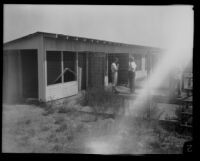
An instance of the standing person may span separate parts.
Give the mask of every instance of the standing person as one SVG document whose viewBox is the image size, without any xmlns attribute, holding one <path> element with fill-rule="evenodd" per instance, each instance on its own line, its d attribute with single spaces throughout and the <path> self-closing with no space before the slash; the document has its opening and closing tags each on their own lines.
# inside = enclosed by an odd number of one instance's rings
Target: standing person
<svg viewBox="0 0 200 161">
<path fill-rule="evenodd" d="M 115 57 L 114 61 L 111 65 L 112 79 L 112 91 L 116 93 L 118 93 L 116 89 L 118 77 L 118 71 L 119 67 L 118 60 L 119 62 L 118 58 Z"/>
<path fill-rule="evenodd" d="M 136 92 L 135 91 L 135 76 L 136 74 L 135 73 L 137 65 L 136 64 L 134 60 L 134 57 L 130 57 L 129 59 L 129 63 L 128 76 L 130 91 L 132 93 Z"/>
</svg>

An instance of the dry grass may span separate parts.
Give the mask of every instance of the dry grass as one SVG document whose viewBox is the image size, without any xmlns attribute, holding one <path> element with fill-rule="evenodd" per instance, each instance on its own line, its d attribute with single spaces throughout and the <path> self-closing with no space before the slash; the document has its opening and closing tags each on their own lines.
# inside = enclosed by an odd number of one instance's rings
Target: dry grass
<svg viewBox="0 0 200 161">
<path fill-rule="evenodd" d="M 85 98 L 82 104 L 84 106 L 88 106 L 92 107 L 93 111 L 96 113 L 104 113 L 108 111 L 112 111 L 113 114 L 117 114 L 121 108 L 122 109 L 123 109 L 125 105 L 124 98 L 123 98 L 118 95 L 116 95 L 109 91 L 106 91 L 102 89 L 90 89 L 86 91 Z"/>
<path fill-rule="evenodd" d="M 111 131 L 117 132 L 119 127 L 118 121 L 113 119 L 99 119 L 94 122 L 84 122 L 84 117 L 88 118 L 92 115 L 80 113 L 70 108 L 70 110 L 64 106 L 60 105 L 59 107 L 52 103 L 48 105 L 14 105 L 10 106 L 6 105 L 3 106 L 3 146 L 2 148 L 3 152 L 53 153 L 90 153 L 91 151 L 85 147 L 85 143 L 90 139 L 94 137 L 107 136 Z M 186 138 L 179 135 L 174 132 L 169 132 L 165 130 L 156 122 L 151 122 L 142 118 L 138 119 L 128 118 L 127 127 L 123 133 L 123 141 L 121 145 L 121 153 L 181 153 L 183 142 L 191 138 Z M 86 94 L 86 100 L 84 103 L 93 107 L 96 112 L 104 112 L 110 108 L 119 109 L 124 106 L 124 100 L 116 95 L 103 91 L 95 92 L 95 90 Z"/>
<path fill-rule="evenodd" d="M 9 121 L 5 119 L 4 121 L 3 128 L 4 133 L 3 138 L 3 151 L 7 152 L 11 151 L 12 152 L 52 152 L 64 152 L 64 149 L 70 145 L 71 141 L 73 140 L 74 134 L 78 125 L 78 121 L 75 125 L 74 120 L 61 114 L 55 113 L 55 112 L 44 116 L 45 110 L 33 106 L 25 105 L 20 105 L 16 107 L 10 107 L 4 106 L 4 118 L 11 118 L 15 120 Z M 12 137 L 12 142 L 8 140 Z M 12 118 L 10 113 L 12 112 Z M 62 149 L 61 147 L 66 147 Z"/>
</svg>

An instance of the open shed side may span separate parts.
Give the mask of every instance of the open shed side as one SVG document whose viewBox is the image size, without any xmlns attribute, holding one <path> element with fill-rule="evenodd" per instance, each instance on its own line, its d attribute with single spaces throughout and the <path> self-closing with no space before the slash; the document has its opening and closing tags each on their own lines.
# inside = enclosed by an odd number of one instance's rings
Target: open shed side
<svg viewBox="0 0 200 161">
<path fill-rule="evenodd" d="M 110 69 L 111 61 L 112 63 L 114 57 L 118 57 L 120 61 L 119 80 L 119 84 L 124 84 L 127 80 L 127 65 L 129 56 L 134 55 L 138 66 L 137 73 L 138 77 L 141 76 L 146 75 L 151 68 L 151 64 L 149 60 L 155 58 L 160 54 L 153 54 L 156 53 L 162 53 L 161 49 L 136 45 L 132 45 L 124 44 L 92 39 L 62 35 L 47 33 L 38 32 L 4 44 L 4 51 L 3 58 L 4 56 L 3 91 L 3 95 L 4 101 L 8 102 L 14 100 L 18 100 L 21 98 L 35 98 L 45 102 L 48 101 L 62 98 L 78 94 L 79 91 L 87 89 L 89 87 L 102 87 L 107 85 L 111 82 Z"/>
</svg>

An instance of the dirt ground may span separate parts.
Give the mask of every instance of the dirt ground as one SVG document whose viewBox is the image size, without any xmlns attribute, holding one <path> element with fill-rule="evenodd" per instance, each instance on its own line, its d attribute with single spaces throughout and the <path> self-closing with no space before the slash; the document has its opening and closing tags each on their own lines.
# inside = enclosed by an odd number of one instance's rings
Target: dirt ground
<svg viewBox="0 0 200 161">
<path fill-rule="evenodd" d="M 148 124 L 141 121 L 129 120 L 126 125 L 121 124 L 120 119 L 106 118 L 100 117 L 98 118 L 94 115 L 77 111 L 80 107 L 68 109 L 58 107 L 55 109 L 46 110 L 45 108 L 33 105 L 3 105 L 3 121 L 2 150 L 3 152 L 26 153 L 93 153 L 113 154 L 114 153 L 118 154 L 122 153 L 129 154 L 176 153 L 182 153 L 182 147 L 184 142 L 191 139 L 170 133 L 169 133 L 160 128 L 153 128 Z"/>
</svg>

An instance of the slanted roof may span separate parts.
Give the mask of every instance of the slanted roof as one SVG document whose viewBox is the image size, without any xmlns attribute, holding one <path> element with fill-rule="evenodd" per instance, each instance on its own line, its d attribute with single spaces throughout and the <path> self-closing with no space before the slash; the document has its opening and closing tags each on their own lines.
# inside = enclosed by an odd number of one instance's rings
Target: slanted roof
<svg viewBox="0 0 200 161">
<path fill-rule="evenodd" d="M 25 39 L 29 39 L 36 36 L 41 35 L 45 37 L 47 37 L 59 39 L 73 40 L 87 42 L 93 43 L 104 44 L 118 46 L 128 47 L 139 48 L 145 49 L 145 48 L 152 51 L 153 52 L 162 52 L 163 50 L 163 49 L 155 47 L 147 46 L 138 45 L 122 43 L 118 42 L 114 42 L 110 41 L 96 39 L 83 37 L 75 36 L 60 34 L 51 33 L 43 32 L 37 32 L 30 34 L 16 39 L 5 43 L 4 42 L 4 46 L 6 46 L 13 43 L 18 41 L 21 40 Z"/>
</svg>

